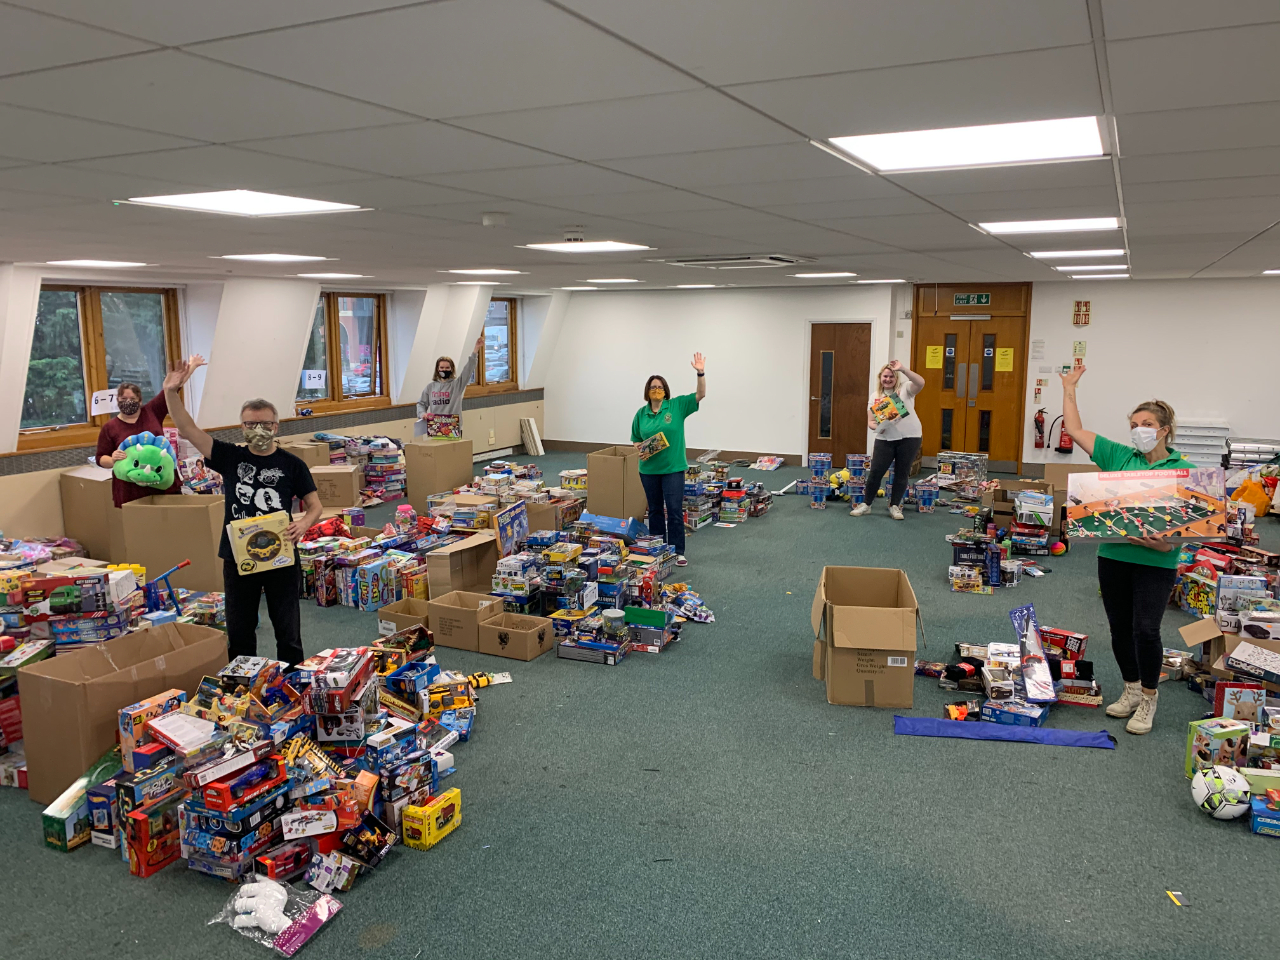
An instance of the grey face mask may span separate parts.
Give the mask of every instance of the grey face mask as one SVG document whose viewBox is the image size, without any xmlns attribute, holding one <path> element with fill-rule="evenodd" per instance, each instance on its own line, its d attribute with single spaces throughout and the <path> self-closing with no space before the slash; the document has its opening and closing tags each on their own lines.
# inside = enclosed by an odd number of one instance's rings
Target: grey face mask
<svg viewBox="0 0 1280 960">
<path fill-rule="evenodd" d="M 274 433 L 271 427 L 266 425 L 242 426 L 244 437 L 250 450 L 256 453 L 264 453 L 268 451 L 274 438 Z"/>
</svg>

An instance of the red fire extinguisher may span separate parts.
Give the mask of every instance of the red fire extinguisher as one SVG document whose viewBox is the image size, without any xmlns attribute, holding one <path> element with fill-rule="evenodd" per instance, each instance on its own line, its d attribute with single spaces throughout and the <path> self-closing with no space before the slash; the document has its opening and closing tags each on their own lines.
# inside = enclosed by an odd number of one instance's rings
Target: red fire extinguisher
<svg viewBox="0 0 1280 960">
<path fill-rule="evenodd" d="M 1054 447 L 1055 452 L 1062 454 L 1071 454 L 1073 451 L 1073 440 L 1069 434 L 1065 429 L 1065 422 L 1059 428 L 1058 444 Z M 1064 418 L 1060 415 L 1051 423 L 1048 434 L 1051 441 L 1054 426 L 1059 424 Z"/>
<path fill-rule="evenodd" d="M 1035 415 L 1034 419 L 1035 435 L 1035 440 L 1034 445 L 1036 449 L 1042 449 L 1045 445 L 1045 408 L 1040 408 Z"/>
</svg>

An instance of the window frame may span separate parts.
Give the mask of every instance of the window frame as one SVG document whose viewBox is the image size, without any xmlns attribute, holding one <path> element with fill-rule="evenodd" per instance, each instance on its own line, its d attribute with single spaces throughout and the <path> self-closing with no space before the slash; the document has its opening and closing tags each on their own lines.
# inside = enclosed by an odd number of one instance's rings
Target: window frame
<svg viewBox="0 0 1280 960">
<path fill-rule="evenodd" d="M 482 342 L 476 372 L 476 383 L 466 386 L 466 396 L 473 397 L 490 396 L 518 392 L 522 389 L 519 384 L 519 344 L 518 335 L 519 303 L 518 298 L 502 297 L 491 297 L 489 302 L 500 301 L 508 303 L 508 353 L 511 376 L 509 380 L 494 384 L 485 384 L 485 351 L 483 325 L 481 336 Z"/>
<path fill-rule="evenodd" d="M 166 368 L 171 368 L 182 355 L 180 308 L 177 289 L 168 287 L 59 283 L 41 283 L 40 291 L 69 291 L 77 294 L 84 379 L 86 412 L 91 408 L 91 399 L 94 392 L 109 388 L 106 366 L 105 336 L 102 322 L 101 297 L 102 293 L 140 293 L 161 295 L 164 333 Z M 95 445 L 102 425 L 112 417 L 108 414 L 87 415 L 86 422 L 66 425 L 20 428 L 16 451 L 20 453 Z"/>
<path fill-rule="evenodd" d="M 322 290 L 317 304 L 324 302 L 326 367 L 329 394 L 327 398 L 311 400 L 295 400 L 295 419 L 299 418 L 298 411 L 309 408 L 316 415 L 325 415 L 386 407 L 391 406 L 388 361 L 387 310 L 387 294 L 375 292 L 356 292 L 337 290 Z M 375 303 L 374 322 L 376 377 L 371 377 L 371 383 L 380 380 L 380 392 L 374 394 L 346 396 L 343 391 L 340 348 L 341 338 L 337 301 L 342 298 L 356 298 L 373 299 Z M 308 324 L 308 337 L 312 327 Z M 295 386 L 295 391 L 300 388 L 300 383 Z M 332 349 L 336 343 L 340 349 Z"/>
</svg>

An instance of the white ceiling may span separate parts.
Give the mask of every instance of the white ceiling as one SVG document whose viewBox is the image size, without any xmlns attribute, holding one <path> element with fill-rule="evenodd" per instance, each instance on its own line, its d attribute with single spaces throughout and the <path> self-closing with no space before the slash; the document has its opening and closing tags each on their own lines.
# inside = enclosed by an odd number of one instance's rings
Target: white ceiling
<svg viewBox="0 0 1280 960">
<path fill-rule="evenodd" d="M 1272 0 L 966 0 L 904 0 L 882 5 L 838 0 L 272 0 L 0 0 L 0 260 L 107 258 L 145 261 L 174 276 L 219 273 L 289 276 L 297 270 L 208 259 L 236 252 L 298 252 L 338 258 L 325 268 L 372 275 L 388 285 L 436 282 L 445 268 L 510 265 L 526 271 L 509 289 L 542 289 L 604 275 L 634 276 L 656 287 L 680 283 L 805 284 L 777 270 L 713 274 L 650 262 L 659 257 L 782 252 L 815 259 L 815 268 L 936 281 L 1063 280 L 1061 274 L 1021 254 L 1030 249 L 1129 245 L 1135 277 L 1251 276 L 1280 264 L 1280 102 L 1280 4 Z M 808 144 L 838 135 L 1103 114 L 1118 139 L 1117 159 L 993 169 L 873 176 Z M 229 188 L 259 189 L 358 204 L 372 209 L 330 216 L 252 220 L 112 204 L 129 196 Z M 980 220 L 1123 216 L 1127 232 L 996 239 L 967 226 Z M 596 238 L 649 243 L 654 252 L 572 257 L 521 249 L 518 244 L 559 239 L 573 226 Z M 485 213 L 504 214 L 501 226 L 481 226 Z"/>
</svg>

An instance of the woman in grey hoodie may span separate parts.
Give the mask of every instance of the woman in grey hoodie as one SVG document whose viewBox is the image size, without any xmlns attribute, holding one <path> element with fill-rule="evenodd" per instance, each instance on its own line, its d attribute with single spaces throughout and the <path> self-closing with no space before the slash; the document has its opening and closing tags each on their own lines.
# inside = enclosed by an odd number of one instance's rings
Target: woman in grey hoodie
<svg viewBox="0 0 1280 960">
<path fill-rule="evenodd" d="M 437 359 L 433 379 L 424 390 L 416 406 L 418 421 L 415 425 L 415 437 L 428 433 L 434 436 L 462 437 L 460 414 L 464 392 L 476 369 L 479 351 L 483 342 L 483 337 L 477 339 L 472 353 L 458 375 L 452 357 L 444 356 Z"/>
</svg>

